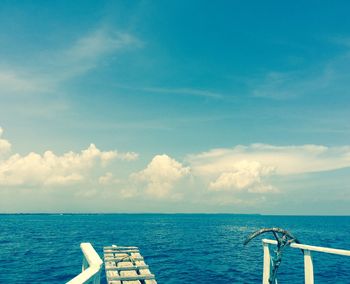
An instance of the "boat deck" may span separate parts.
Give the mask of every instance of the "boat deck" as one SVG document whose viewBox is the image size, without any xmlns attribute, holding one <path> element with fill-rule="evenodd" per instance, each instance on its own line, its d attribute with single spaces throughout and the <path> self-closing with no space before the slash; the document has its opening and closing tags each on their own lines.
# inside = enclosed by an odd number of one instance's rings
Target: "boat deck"
<svg viewBox="0 0 350 284">
<path fill-rule="evenodd" d="M 150 271 L 148 266 L 145 262 L 137 247 L 125 247 L 113 245 L 104 247 L 104 259 L 106 275 L 107 283 L 110 284 L 157 284 L 155 277 Z"/>
</svg>

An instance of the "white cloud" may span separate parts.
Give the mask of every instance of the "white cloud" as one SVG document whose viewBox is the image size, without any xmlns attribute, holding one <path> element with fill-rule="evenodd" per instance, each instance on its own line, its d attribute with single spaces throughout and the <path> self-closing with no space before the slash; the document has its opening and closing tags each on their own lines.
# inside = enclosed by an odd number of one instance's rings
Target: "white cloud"
<svg viewBox="0 0 350 284">
<path fill-rule="evenodd" d="M 54 175 L 49 175 L 45 181 L 44 182 L 45 185 L 65 185 L 79 182 L 83 180 L 84 178 L 84 176 L 80 174 L 76 173 L 72 173 L 72 174 L 61 175 L 57 175 L 53 174 Z"/>
<path fill-rule="evenodd" d="M 93 31 L 79 38 L 69 47 L 65 50 L 58 52 L 54 58 L 53 64 L 57 67 L 60 72 L 58 76 L 61 81 L 78 76 L 98 67 L 102 60 L 119 52 L 141 47 L 143 44 L 140 40 L 131 34 L 115 30 L 110 27 L 104 26 L 106 27 L 99 27 Z"/>
<path fill-rule="evenodd" d="M 139 190 L 136 188 L 129 187 L 127 188 L 122 188 L 118 193 L 118 197 L 122 199 L 129 199 L 134 198 L 138 196 L 139 196 Z"/>
<path fill-rule="evenodd" d="M 306 81 L 305 77 L 302 79 L 298 77 L 302 75 L 296 72 L 285 73 L 273 71 L 266 74 L 263 81 L 253 90 L 253 96 L 274 99 L 288 99 L 296 97 L 303 95 L 312 88 L 312 85 L 316 86 L 321 87 L 321 82 L 316 82 L 322 78 L 308 78 Z"/>
<path fill-rule="evenodd" d="M 133 161 L 138 159 L 139 155 L 138 153 L 132 152 L 128 152 L 124 153 L 119 153 L 119 159 L 125 160 L 128 161 Z"/>
<path fill-rule="evenodd" d="M 169 88 L 149 87 L 146 87 L 142 88 L 138 88 L 138 90 L 149 92 L 167 94 L 177 94 L 182 95 L 203 97 L 215 99 L 220 99 L 224 98 L 224 95 L 220 93 L 215 92 L 206 90 L 189 88 Z"/>
<path fill-rule="evenodd" d="M 18 71 L 5 69 L 7 70 L 0 70 L 0 83 L 1 91 L 0 95 L 9 92 L 36 92 L 42 90 L 47 90 L 47 86 L 38 78 L 34 78 L 27 75 L 20 74 Z"/>
<path fill-rule="evenodd" d="M 64 52 L 64 56 L 71 61 L 84 61 L 93 59 L 94 60 L 97 58 L 131 46 L 141 46 L 141 42 L 137 38 L 130 34 L 125 32 L 112 31 L 108 29 L 104 28 L 99 28 L 91 33 L 79 38 L 71 48 Z"/>
<path fill-rule="evenodd" d="M 57 66 L 59 73 L 56 78 L 61 81 L 75 77 L 90 71 L 98 66 L 101 60 L 118 52 L 140 47 L 142 46 L 142 42 L 134 36 L 125 32 L 116 31 L 106 27 L 99 27 L 99 28 L 79 38 L 67 49 L 57 53 L 53 61 L 53 65 Z"/>
<path fill-rule="evenodd" d="M 350 78 L 349 73 L 350 69 L 348 64 L 350 56 L 349 48 L 346 52 L 337 55 L 317 64 L 318 65 L 312 66 L 306 70 L 298 68 L 295 71 L 281 72 L 274 70 L 268 72 L 263 76 L 259 75 L 259 77 L 255 80 L 258 81 L 252 89 L 252 96 L 281 100 L 295 98 L 303 96 L 317 96 L 318 99 L 321 96 L 346 96 L 348 93 Z M 349 47 L 349 38 L 339 38 L 332 41 L 334 43 Z"/>
<path fill-rule="evenodd" d="M 3 130 L 0 126 L 0 185 L 15 186 L 38 186 L 67 185 L 87 181 L 91 173 L 95 172 L 98 167 L 105 167 L 111 161 L 116 159 L 130 161 L 136 160 L 139 154 L 132 152 L 102 151 L 92 144 L 87 148 L 78 153 L 70 151 L 62 155 L 57 155 L 51 151 L 47 151 L 41 155 L 37 153 L 32 152 L 26 155 L 14 154 L 10 154 L 11 146 L 10 142 L 2 138 Z M 103 184 L 115 183 L 119 180 L 113 177 L 112 173 L 108 172 L 99 178 L 99 183 Z"/>
<path fill-rule="evenodd" d="M 35 65 L 29 66 L 17 66 L 10 62 L 5 66 L 0 66 L 0 95 L 7 95 L 13 93 L 20 93 L 25 95 L 52 92 L 57 91 L 59 84 L 68 80 L 86 73 L 98 67 L 102 60 L 120 51 L 142 47 L 142 42 L 134 36 L 126 32 L 117 31 L 110 27 L 105 26 L 99 27 L 69 43 L 67 47 L 60 50 L 47 52 L 44 57 L 42 54 L 36 58 Z"/>
<path fill-rule="evenodd" d="M 277 146 L 262 144 L 253 144 L 249 146 L 237 146 L 233 148 L 227 148 L 215 149 L 202 153 L 194 155 L 189 155 L 187 159 L 190 164 L 192 169 L 195 174 L 203 176 L 208 175 L 214 176 L 226 172 L 230 172 L 235 169 L 234 165 L 244 160 L 248 162 L 257 162 L 266 167 L 271 167 L 275 169 L 275 173 L 279 175 L 285 175 L 307 173 L 335 170 L 341 168 L 350 167 L 350 146 L 334 147 L 328 147 L 320 145 L 284 146 Z"/>
<path fill-rule="evenodd" d="M 221 93 L 203 89 L 189 88 L 185 87 L 181 88 L 161 87 L 151 86 L 138 87 L 119 84 L 116 86 L 122 89 L 132 90 L 149 93 L 170 94 L 174 94 L 184 96 L 202 97 L 206 98 L 217 99 L 225 99 L 226 97 L 225 95 Z"/>
<path fill-rule="evenodd" d="M 115 178 L 113 174 L 110 172 L 105 173 L 102 177 L 101 175 L 99 178 L 99 183 L 102 185 L 107 185 L 119 183 L 119 180 Z"/>
<path fill-rule="evenodd" d="M 51 151 L 47 151 L 42 155 L 32 152 L 25 156 L 14 154 L 7 159 L 0 162 L 0 185 L 11 185 L 15 186 L 26 185 L 41 185 L 45 186 L 52 185 L 65 185 L 85 181 L 89 176 L 89 172 L 92 168 L 105 165 L 112 160 L 118 158 L 118 153 L 115 151 L 101 151 L 92 143 L 87 149 L 83 150 L 79 153 L 71 152 L 66 153 L 60 156 L 55 154 Z"/>
<path fill-rule="evenodd" d="M 11 146 L 10 142 L 4 139 L 1 139 L 3 132 L 3 130 L 0 126 L 0 156 L 10 151 L 11 147 Z"/>
<path fill-rule="evenodd" d="M 219 177 L 214 181 L 210 183 L 209 187 L 214 190 L 239 191 L 245 191 L 259 193 L 274 192 L 278 191 L 274 187 L 270 185 L 264 184 L 263 178 L 270 175 L 274 172 L 274 167 L 264 166 L 258 162 L 254 161 L 250 162 L 246 161 L 242 161 L 232 165 L 232 171 L 226 172 L 221 173 Z"/>
<path fill-rule="evenodd" d="M 163 154 L 164 155 L 156 155 L 148 165 L 145 169 L 137 173 L 132 174 L 131 178 L 137 181 L 146 183 L 146 192 L 147 194 L 158 198 L 162 198 L 172 196 L 178 196 L 171 192 L 175 184 L 181 179 L 186 176 L 190 173 L 190 167 L 185 167 L 179 162 L 173 159 L 167 155 Z"/>
</svg>

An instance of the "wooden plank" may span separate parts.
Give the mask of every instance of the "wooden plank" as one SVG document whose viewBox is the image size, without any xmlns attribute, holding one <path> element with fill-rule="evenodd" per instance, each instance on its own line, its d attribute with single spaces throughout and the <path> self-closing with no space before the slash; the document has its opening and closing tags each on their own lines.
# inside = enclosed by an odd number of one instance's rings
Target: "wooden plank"
<svg viewBox="0 0 350 284">
<path fill-rule="evenodd" d="M 138 247 L 134 246 L 105 246 L 104 249 L 138 249 Z"/>
<path fill-rule="evenodd" d="M 125 257 L 130 255 L 127 253 L 114 253 L 114 256 L 117 257 Z"/>
<path fill-rule="evenodd" d="M 110 278 L 113 277 L 117 277 L 119 276 L 118 272 L 114 271 L 107 271 L 106 274 L 108 284 L 122 284 L 122 282 L 118 280 L 113 280 L 109 281 Z"/>
<path fill-rule="evenodd" d="M 145 280 L 150 280 L 155 279 L 155 276 L 153 274 L 147 275 L 138 275 L 135 270 L 134 272 L 137 274 L 132 276 L 133 275 L 127 276 L 129 275 L 121 276 L 113 276 L 109 277 L 109 280 L 115 280 L 128 281 Z M 130 271 L 123 271 L 126 272 L 132 272 Z"/>
<path fill-rule="evenodd" d="M 136 253 L 131 253 L 131 255 L 134 259 L 141 258 L 142 258 L 141 254 L 138 252 Z"/>
<path fill-rule="evenodd" d="M 121 270 L 134 270 L 147 269 L 150 267 L 147 265 L 135 265 L 131 267 L 117 267 L 115 266 L 115 262 L 113 262 L 114 266 L 113 267 L 109 266 L 107 268 L 107 264 L 105 267 L 106 270 L 123 271 Z"/>
<path fill-rule="evenodd" d="M 144 280 L 145 284 L 157 284 L 156 280 L 154 279 L 150 280 L 145 280 L 145 282 Z"/>
<path fill-rule="evenodd" d="M 111 246 L 107 247 L 104 247 L 104 257 L 106 274 L 107 282 L 109 284 L 157 284 L 155 277 L 151 272 L 145 262 L 137 247 L 124 247 Z"/>
<path fill-rule="evenodd" d="M 130 256 L 130 255 L 126 253 L 122 253 L 122 254 L 117 253 L 115 254 L 113 255 L 115 256 L 109 257 L 111 256 L 107 257 L 105 256 L 104 258 L 105 262 L 116 261 L 118 262 L 124 260 L 124 259 L 127 260 Z"/>
<path fill-rule="evenodd" d="M 149 269 L 147 268 L 141 268 L 143 269 L 139 269 L 140 276 L 141 275 L 152 275 Z M 154 279 L 150 279 L 152 280 L 144 280 L 145 284 L 157 284 L 156 280 Z M 143 264 L 145 264 L 144 261 L 136 261 L 135 264 L 141 267 L 142 267 Z"/>
<path fill-rule="evenodd" d="M 133 258 L 131 257 L 130 259 L 127 257 L 115 257 L 113 258 L 105 258 L 105 261 L 114 261 L 119 262 L 125 260 L 129 260 L 132 259 L 134 261 L 140 261 L 144 260 L 143 257 L 139 258 Z"/>
<path fill-rule="evenodd" d="M 120 276 L 118 272 L 116 271 L 107 271 L 106 273 L 107 277 L 116 277 Z"/>
<path fill-rule="evenodd" d="M 111 248 L 104 247 L 104 251 L 109 251 L 124 250 L 139 250 L 139 248 L 137 247 L 109 247 Z"/>
<path fill-rule="evenodd" d="M 142 260 L 138 261 L 135 261 L 135 264 L 141 266 L 146 265 L 146 263 Z"/>
<path fill-rule="evenodd" d="M 113 261 L 109 261 L 105 262 L 105 269 L 107 270 L 111 270 L 116 268 L 116 263 Z"/>
<path fill-rule="evenodd" d="M 138 275 L 136 271 L 137 270 L 132 270 L 128 271 L 120 271 L 120 276 L 123 277 L 137 277 Z M 134 266 L 132 262 L 120 262 L 119 264 L 118 262 L 118 267 L 132 267 Z M 123 284 L 141 284 L 141 282 L 140 281 L 135 279 L 136 280 L 124 281 L 123 280 Z"/>
<path fill-rule="evenodd" d="M 107 250 L 103 252 L 106 253 L 139 253 L 139 250 L 137 249 L 132 249 L 128 250 L 126 249 L 123 249 L 119 250 Z"/>
<path fill-rule="evenodd" d="M 133 253 L 131 252 L 136 253 L 140 252 L 139 251 L 138 249 L 123 249 L 121 250 L 108 250 L 104 251 L 105 255 L 107 253 Z"/>
<path fill-rule="evenodd" d="M 117 258 L 123 258 L 131 256 L 127 253 L 116 253 L 113 255 Z"/>
</svg>

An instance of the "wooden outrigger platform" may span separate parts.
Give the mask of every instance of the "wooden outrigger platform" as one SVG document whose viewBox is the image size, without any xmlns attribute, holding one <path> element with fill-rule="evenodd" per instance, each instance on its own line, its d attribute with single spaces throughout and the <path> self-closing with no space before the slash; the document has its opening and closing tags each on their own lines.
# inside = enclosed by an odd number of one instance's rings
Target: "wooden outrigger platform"
<svg viewBox="0 0 350 284">
<path fill-rule="evenodd" d="M 137 247 L 125 247 L 113 245 L 104 247 L 104 258 L 107 284 L 157 284 L 155 277 L 150 271 L 148 266 L 145 262 Z"/>
<path fill-rule="evenodd" d="M 104 258 L 107 284 L 157 284 L 155 277 L 150 271 L 139 251 L 137 247 L 125 247 L 112 245 L 104 248 Z M 94 249 L 90 243 L 82 243 L 80 245 L 83 255 L 82 272 L 66 283 L 69 284 L 100 284 L 100 275 L 103 268 L 103 261 Z M 288 245 L 289 247 L 303 251 L 304 261 L 304 268 L 305 284 L 314 284 L 314 279 L 313 262 L 311 252 L 317 252 L 347 256 L 350 256 L 350 250 L 335 249 L 324 247 L 312 246 L 293 242 Z M 276 240 L 262 239 L 264 253 L 263 268 L 263 284 L 277 283 L 277 281 L 270 276 L 276 276 L 276 268 L 273 261 L 280 260 L 276 257 L 278 250 L 274 249 L 271 255 L 270 246 L 282 247 L 279 242 L 289 240 L 284 238 L 280 238 Z M 262 232 L 271 231 L 276 231 L 281 232 L 282 229 L 275 228 L 260 230 L 249 236 L 248 241 Z"/>
</svg>

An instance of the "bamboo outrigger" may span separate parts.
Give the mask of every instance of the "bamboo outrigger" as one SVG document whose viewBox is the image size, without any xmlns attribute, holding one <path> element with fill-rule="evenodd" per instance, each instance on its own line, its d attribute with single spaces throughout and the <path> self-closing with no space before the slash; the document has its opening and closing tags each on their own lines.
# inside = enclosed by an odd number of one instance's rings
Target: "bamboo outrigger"
<svg viewBox="0 0 350 284">
<path fill-rule="evenodd" d="M 301 244 L 291 233 L 279 228 L 269 228 L 260 230 L 250 235 L 245 242 L 245 244 L 257 236 L 267 232 L 272 232 L 277 240 L 262 239 L 263 249 L 263 275 L 262 284 L 277 284 L 277 271 L 281 262 L 283 249 L 287 247 L 302 250 L 304 259 L 304 284 L 314 284 L 314 274 L 312 252 L 316 252 L 340 255 L 345 256 L 350 256 L 350 250 L 337 249 Z M 137 247 L 121 247 L 113 245 L 104 247 L 104 259 L 107 283 L 110 284 L 157 284 L 155 277 L 150 271 Z M 100 284 L 100 276 L 103 266 L 103 262 L 90 243 L 82 243 L 80 247 L 83 253 L 83 259 L 82 272 L 66 284 L 82 284 L 87 283 Z"/>
<path fill-rule="evenodd" d="M 157 284 L 155 277 L 150 271 L 137 247 L 125 247 L 113 245 L 104 247 L 104 264 L 106 275 L 107 284 Z M 87 283 L 100 284 L 100 276 L 103 266 L 103 262 L 90 243 L 82 243 L 80 247 L 81 247 L 83 254 L 83 259 L 82 272 L 66 284 L 80 284 Z"/>
</svg>

